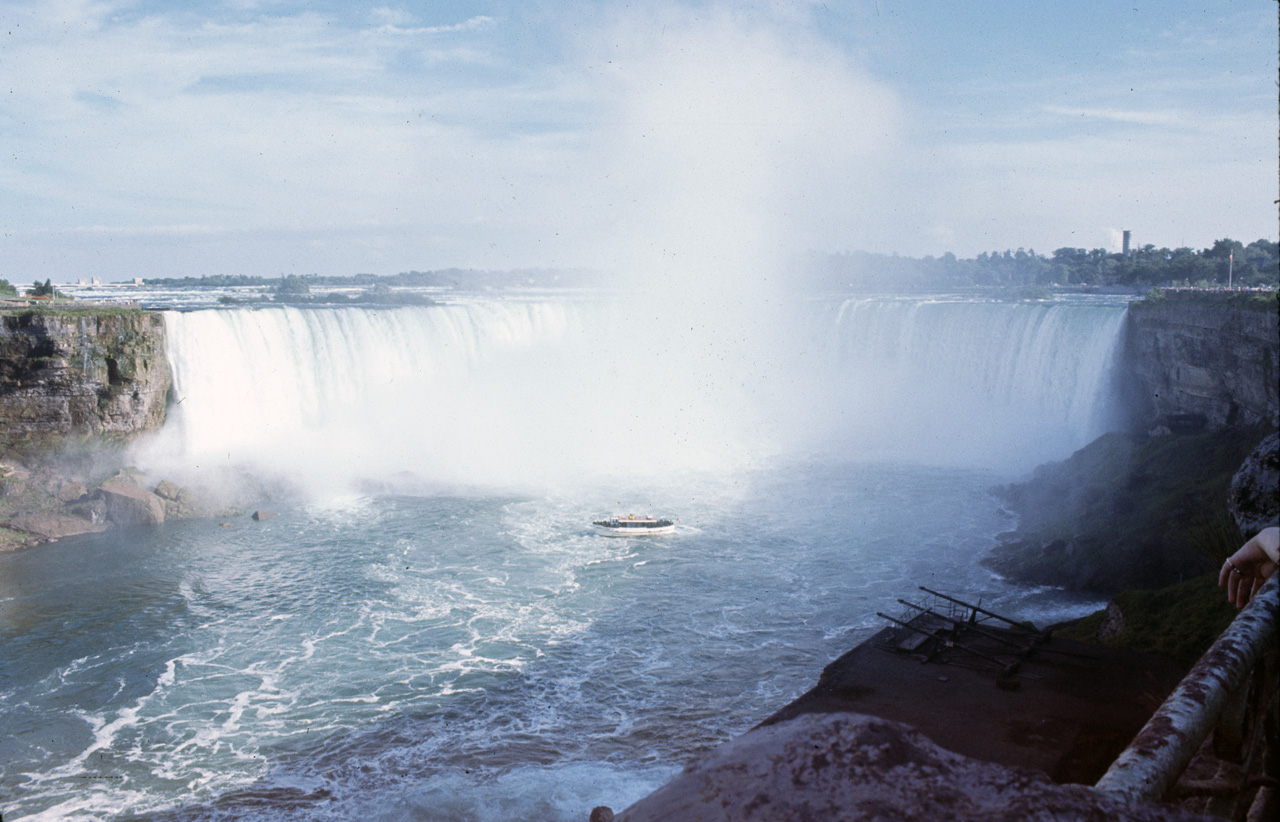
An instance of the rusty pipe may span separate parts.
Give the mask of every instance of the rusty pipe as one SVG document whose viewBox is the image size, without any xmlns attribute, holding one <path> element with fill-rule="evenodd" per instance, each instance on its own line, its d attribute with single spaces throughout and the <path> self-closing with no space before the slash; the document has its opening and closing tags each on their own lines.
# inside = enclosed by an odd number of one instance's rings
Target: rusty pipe
<svg viewBox="0 0 1280 822">
<path fill-rule="evenodd" d="M 1280 633 L 1280 573 L 1273 576 L 1208 650 L 1096 784 L 1096 790 L 1137 800 L 1160 801 L 1167 795 L 1215 724 L 1229 695 L 1243 685 L 1262 652 Z"/>
</svg>

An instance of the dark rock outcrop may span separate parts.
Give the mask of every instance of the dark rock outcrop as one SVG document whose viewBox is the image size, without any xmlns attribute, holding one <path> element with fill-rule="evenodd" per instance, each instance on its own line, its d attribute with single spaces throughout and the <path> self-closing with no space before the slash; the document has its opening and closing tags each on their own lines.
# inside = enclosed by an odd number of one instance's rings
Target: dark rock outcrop
<svg viewBox="0 0 1280 822">
<path fill-rule="evenodd" d="M 970 821 L 1063 819 L 1140 822 L 1205 819 L 1174 808 L 1123 801 L 1080 785 L 1056 785 L 1040 772 L 978 761 L 944 750 L 910 726 L 857 713 L 808 714 L 774 725 L 760 727 L 693 761 L 673 780 L 617 815 L 617 822 L 680 822 L 782 822 L 786 820 L 872 820 L 905 819 Z"/>
<path fill-rule="evenodd" d="M 76 441 L 121 441 L 142 431 L 157 429 L 163 424 L 171 377 L 166 357 L 163 317 L 139 311 L 80 311 L 52 312 L 29 310 L 0 314 L 0 451 L 37 453 L 56 450 Z"/>
<path fill-rule="evenodd" d="M 1242 534 L 1250 537 L 1268 525 L 1275 525 L 1280 514 L 1280 434 L 1273 433 L 1262 441 L 1246 459 L 1232 479 L 1227 500 L 1228 507 Z"/>
<path fill-rule="evenodd" d="M 997 489 L 1020 519 L 1016 531 L 1005 533 L 983 563 L 1007 577 L 1031 584 L 1044 584 L 1111 594 L 1130 588 L 1163 587 L 1216 569 L 1222 560 L 1217 554 L 1237 548 L 1241 536 L 1230 532 L 1223 507 L 1232 477 L 1265 433 L 1256 429 L 1224 429 L 1146 439 L 1117 433 L 1102 436 L 1062 462 L 1040 466 L 1028 480 Z"/>
<path fill-rule="evenodd" d="M 1122 369 L 1135 424 L 1145 432 L 1160 425 L 1173 432 L 1230 427 L 1280 424 L 1280 318 L 1273 298 L 1270 310 L 1248 309 L 1206 293 L 1195 300 L 1147 300 L 1132 304 L 1127 314 L 1126 340 Z"/>
</svg>

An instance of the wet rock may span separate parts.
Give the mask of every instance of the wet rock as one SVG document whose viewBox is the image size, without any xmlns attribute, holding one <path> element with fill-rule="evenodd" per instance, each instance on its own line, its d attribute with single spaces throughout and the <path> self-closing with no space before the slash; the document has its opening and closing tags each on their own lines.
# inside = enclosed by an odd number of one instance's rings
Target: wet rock
<svg viewBox="0 0 1280 822">
<path fill-rule="evenodd" d="M 145 477 L 139 469 L 129 467 L 119 469 L 111 479 L 130 484 L 142 488 L 145 484 Z"/>
<path fill-rule="evenodd" d="M 156 486 L 154 490 L 155 494 L 166 500 L 173 501 L 179 501 L 183 490 L 180 486 L 167 480 L 162 480 Z"/>
<path fill-rule="evenodd" d="M 79 517 L 47 513 L 24 513 L 16 516 L 8 522 L 9 527 L 34 534 L 46 540 L 52 540 L 87 533 L 93 533 L 105 530 L 108 526 L 104 523 L 93 523 Z"/>
<path fill-rule="evenodd" d="M 1228 497 L 1228 507 L 1242 533 L 1248 538 L 1269 525 L 1275 525 L 1280 513 L 1280 434 L 1274 433 L 1264 439 L 1246 459 L 1232 479 Z"/>
<path fill-rule="evenodd" d="M 88 491 L 85 485 L 81 482 L 70 480 L 66 480 L 57 484 L 55 496 L 60 502 L 69 503 L 78 500 L 87 495 Z"/>
<path fill-rule="evenodd" d="M 106 503 L 100 498 L 79 501 L 66 507 L 66 513 L 93 523 L 105 522 L 107 518 L 106 513 Z"/>
<path fill-rule="evenodd" d="M 98 488 L 96 494 L 105 502 L 107 519 L 116 525 L 145 525 L 162 523 L 166 517 L 163 501 L 160 497 L 121 478 L 114 478 L 105 482 Z"/>
<path fill-rule="evenodd" d="M 0 479 L 8 479 L 12 478 L 25 479 L 29 476 L 29 471 L 20 465 L 13 463 L 0 463 Z"/>
<path fill-rule="evenodd" d="M 251 516 L 254 521 L 262 521 L 279 516 L 276 513 L 263 510 L 256 510 Z"/>
<path fill-rule="evenodd" d="M 693 761 L 669 783 L 620 813 L 616 822 L 677 822 L 684 819 L 705 822 L 777 822 L 806 819 L 838 820 L 943 819 L 959 822 L 988 822 L 992 820 L 1104 819 L 1119 822 L 1165 822 L 1204 819 L 1174 808 L 1119 800 L 1080 785 L 1057 785 L 1041 772 L 977 761 L 943 749 L 909 726 L 858 713 L 809 714 L 754 730 Z"/>
<path fill-rule="evenodd" d="M 0 425 L 0 446 L 20 453 L 56 450 L 68 442 L 119 442 L 163 425 L 171 376 L 165 352 L 165 329 L 162 315 L 142 312 L 76 313 L 0 312 Z"/>
</svg>

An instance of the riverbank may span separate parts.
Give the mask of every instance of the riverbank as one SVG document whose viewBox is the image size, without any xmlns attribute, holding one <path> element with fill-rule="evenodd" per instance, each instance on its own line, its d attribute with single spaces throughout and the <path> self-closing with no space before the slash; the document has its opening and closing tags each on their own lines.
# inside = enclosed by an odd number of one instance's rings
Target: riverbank
<svg viewBox="0 0 1280 822">
<path fill-rule="evenodd" d="M 246 505 L 214 490 L 187 488 L 165 479 L 156 480 L 131 467 L 121 467 L 110 451 L 27 466 L 11 459 L 0 463 L 0 551 L 29 547 L 69 537 L 100 532 L 116 526 L 149 526 L 172 520 L 238 516 L 246 511 Z"/>
</svg>

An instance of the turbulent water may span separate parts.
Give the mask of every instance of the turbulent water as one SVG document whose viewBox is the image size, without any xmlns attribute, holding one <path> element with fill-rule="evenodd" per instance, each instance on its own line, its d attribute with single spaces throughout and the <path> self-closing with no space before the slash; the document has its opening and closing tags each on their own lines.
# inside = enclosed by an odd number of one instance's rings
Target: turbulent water
<svg viewBox="0 0 1280 822">
<path fill-rule="evenodd" d="M 787 334 L 745 350 L 691 345 L 699 334 L 637 315 L 623 300 L 544 298 L 469 301 L 430 308 L 205 310 L 167 314 L 179 403 L 165 430 L 137 453 L 144 468 L 192 482 L 252 468 L 295 492 L 272 520 L 189 521 L 71 540 L 0 557 L 0 813 L 10 819 L 580 819 L 596 804 L 621 808 L 669 778 L 691 754 L 747 729 L 814 683 L 823 665 L 880 626 L 875 614 L 930 583 L 1043 623 L 1078 614 L 1095 603 L 1005 584 L 978 564 L 1010 520 L 986 489 L 1082 444 L 1108 426 L 1110 365 L 1120 334 L 1123 306 L 886 299 L 810 301 L 787 313 Z M 676 536 L 636 542 L 592 535 L 589 520 L 617 509 L 679 516 Z"/>
</svg>

